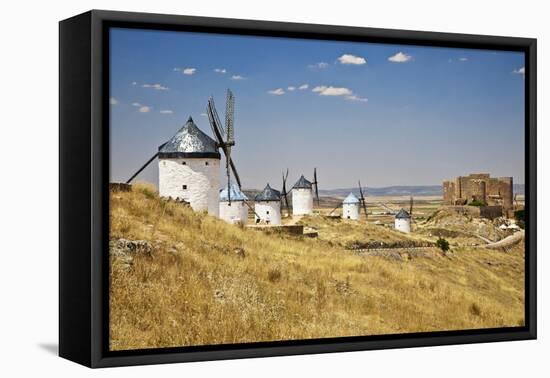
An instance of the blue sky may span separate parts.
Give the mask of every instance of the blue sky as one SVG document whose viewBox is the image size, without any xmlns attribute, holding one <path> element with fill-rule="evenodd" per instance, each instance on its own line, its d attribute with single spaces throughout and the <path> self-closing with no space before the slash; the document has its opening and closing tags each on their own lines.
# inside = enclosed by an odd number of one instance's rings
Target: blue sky
<svg viewBox="0 0 550 378">
<path fill-rule="evenodd" d="M 213 95 L 222 118 L 225 110 L 225 91 L 229 87 L 236 95 L 235 128 L 236 144 L 233 154 L 244 188 L 263 188 L 268 181 L 278 188 L 282 169 L 290 168 L 289 182 L 297 180 L 302 173 L 311 178 L 314 166 L 318 168 L 320 187 L 327 189 L 354 186 L 359 178 L 367 187 L 440 184 L 443 179 L 475 172 L 488 172 L 495 176 L 513 176 L 515 183 L 524 183 L 524 57 L 522 53 L 509 52 L 260 37 L 123 29 L 112 29 L 111 37 L 111 181 L 124 181 L 139 167 L 192 116 L 199 128 L 210 135 L 210 127 L 204 113 L 208 96 Z M 156 164 L 152 164 L 137 179 L 157 184 L 158 174 Z"/>
</svg>

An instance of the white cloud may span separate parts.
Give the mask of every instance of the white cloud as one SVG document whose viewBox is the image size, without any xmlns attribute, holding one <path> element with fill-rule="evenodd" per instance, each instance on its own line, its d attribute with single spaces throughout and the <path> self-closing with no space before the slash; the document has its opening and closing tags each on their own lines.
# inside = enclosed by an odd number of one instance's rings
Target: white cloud
<svg viewBox="0 0 550 378">
<path fill-rule="evenodd" d="M 188 68 L 183 68 L 175 67 L 173 70 L 173 71 L 180 72 L 185 75 L 192 75 L 196 73 L 197 71 L 197 69 L 196 68 L 186 67 Z"/>
<path fill-rule="evenodd" d="M 270 90 L 267 92 L 270 94 L 280 96 L 280 95 L 284 95 L 285 93 L 285 91 L 281 88 L 276 88 L 278 89 Z"/>
<path fill-rule="evenodd" d="M 135 85 L 139 84 L 135 81 L 133 81 L 132 84 L 133 86 L 137 86 Z"/>
<path fill-rule="evenodd" d="M 217 68 L 213 70 L 215 71 L 213 72 L 224 74 L 228 71 L 224 68 Z"/>
<path fill-rule="evenodd" d="M 145 88 L 152 88 L 156 90 L 164 91 L 169 90 L 169 88 L 157 83 L 158 84 L 143 84 L 142 87 Z"/>
<path fill-rule="evenodd" d="M 525 67 L 521 67 L 517 69 L 512 70 L 514 74 L 525 75 Z"/>
<path fill-rule="evenodd" d="M 243 80 L 246 78 L 240 75 L 232 75 L 231 78 L 233 80 Z"/>
<path fill-rule="evenodd" d="M 171 110 L 160 110 L 159 113 L 162 114 L 173 114 L 173 111 Z"/>
<path fill-rule="evenodd" d="M 343 87 L 323 86 L 318 86 L 314 88 L 313 87 L 312 92 L 319 93 L 319 95 L 324 96 L 349 96 L 353 95 L 353 92 L 348 88 Z"/>
<path fill-rule="evenodd" d="M 367 63 L 365 58 L 358 56 L 357 56 L 350 54 L 344 54 L 338 58 L 338 61 L 342 64 L 362 65 Z"/>
<path fill-rule="evenodd" d="M 146 113 L 150 112 L 151 108 L 152 107 L 146 106 L 142 106 L 137 110 L 141 113 Z"/>
<path fill-rule="evenodd" d="M 394 55 L 389 57 L 388 59 L 390 62 L 399 63 L 404 63 L 409 61 L 413 58 L 412 57 L 411 55 L 408 55 L 402 52 L 398 52 L 398 53 Z"/>
<path fill-rule="evenodd" d="M 328 67 L 329 65 L 328 63 L 324 62 L 317 62 L 319 63 L 311 64 L 307 67 L 312 68 L 323 69 Z"/>
<path fill-rule="evenodd" d="M 118 104 L 118 100 L 116 98 L 112 97 L 110 99 L 110 105 L 116 105 Z"/>
<path fill-rule="evenodd" d="M 201 113 L 200 116 L 207 117 L 207 114 L 205 113 Z"/>
<path fill-rule="evenodd" d="M 287 89 L 289 91 L 293 91 L 297 88 L 294 86 L 288 86 Z"/>
<path fill-rule="evenodd" d="M 469 59 L 466 57 L 461 57 L 460 56 L 459 61 L 464 62 L 468 61 Z"/>
<path fill-rule="evenodd" d="M 355 95 L 349 95 L 351 96 L 346 96 L 346 99 L 351 101 L 364 102 L 368 102 L 368 100 L 367 98 L 363 98 Z"/>
<path fill-rule="evenodd" d="M 309 88 L 309 85 L 307 84 L 303 84 L 297 89 L 301 90 L 305 90 Z"/>
<path fill-rule="evenodd" d="M 323 86 L 317 86 L 312 89 L 312 92 L 317 93 L 321 96 L 343 96 L 346 100 L 365 103 L 368 102 L 368 99 L 363 97 L 357 96 L 351 89 L 343 87 Z"/>
<path fill-rule="evenodd" d="M 131 104 L 133 105 L 131 106 L 137 107 L 141 107 L 141 104 L 137 102 L 135 102 Z"/>
</svg>

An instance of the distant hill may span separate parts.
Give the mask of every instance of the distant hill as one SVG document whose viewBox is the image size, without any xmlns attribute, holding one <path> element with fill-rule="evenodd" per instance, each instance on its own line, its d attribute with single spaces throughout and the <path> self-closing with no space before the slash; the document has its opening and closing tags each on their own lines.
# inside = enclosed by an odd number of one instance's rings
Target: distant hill
<svg viewBox="0 0 550 378">
<path fill-rule="evenodd" d="M 367 195 L 372 196 L 404 196 L 408 195 L 417 196 L 427 196 L 442 195 L 442 185 L 430 185 L 428 186 L 396 186 L 380 187 L 376 188 L 372 187 L 363 188 Z M 320 195 L 327 196 L 346 196 L 351 192 L 357 195 L 360 193 L 357 187 L 352 188 L 344 188 L 329 190 L 320 190 Z"/>
<path fill-rule="evenodd" d="M 399 186 L 377 187 L 368 187 L 364 190 L 370 196 L 442 196 L 442 185 L 421 185 L 419 186 Z M 320 196 L 324 196 L 345 197 L 351 192 L 359 196 L 359 191 L 357 187 L 352 188 L 341 188 L 328 190 L 324 189 L 320 189 L 319 192 Z M 514 192 L 523 196 L 525 188 L 525 184 L 514 184 Z M 244 192 L 249 198 L 253 199 L 255 195 L 259 193 L 261 190 L 245 189 Z"/>
</svg>

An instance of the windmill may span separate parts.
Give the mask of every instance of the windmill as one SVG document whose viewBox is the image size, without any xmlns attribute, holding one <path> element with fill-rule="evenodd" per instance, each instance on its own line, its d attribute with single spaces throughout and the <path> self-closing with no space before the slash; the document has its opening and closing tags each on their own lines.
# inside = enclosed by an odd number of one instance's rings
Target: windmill
<svg viewBox="0 0 550 378">
<path fill-rule="evenodd" d="M 410 202 L 409 213 L 411 220 L 411 227 L 413 223 L 413 205 L 414 201 L 413 196 L 410 196 Z"/>
<path fill-rule="evenodd" d="M 359 199 L 362 207 L 364 211 L 366 219 L 368 219 L 368 216 L 366 202 L 363 192 L 361 184 L 359 179 L 358 183 L 359 187 L 360 197 Z"/>
<path fill-rule="evenodd" d="M 315 188 L 315 193 L 317 206 L 321 205 L 320 204 L 318 189 L 318 185 L 317 172 L 315 167 L 314 169 L 314 176 L 312 184 Z"/>
<path fill-rule="evenodd" d="M 207 104 L 206 112 L 218 147 L 222 149 L 226 159 L 226 171 L 228 192 L 229 196 L 228 199 L 229 205 L 231 202 L 230 190 L 231 172 L 232 172 L 240 190 L 241 188 L 241 183 L 236 168 L 235 164 L 231 157 L 231 148 L 235 145 L 234 132 L 234 105 L 235 99 L 233 94 L 228 88 L 227 92 L 226 103 L 225 126 L 221 123 L 215 106 L 213 97 L 210 97 Z"/>
<path fill-rule="evenodd" d="M 282 192 L 281 194 L 284 200 L 285 208 L 286 206 L 287 216 L 291 215 L 290 214 L 290 209 L 288 199 L 288 193 L 286 188 L 286 184 L 288 177 L 289 171 L 287 167 L 286 172 L 287 173 L 283 172 L 282 175 Z"/>
</svg>

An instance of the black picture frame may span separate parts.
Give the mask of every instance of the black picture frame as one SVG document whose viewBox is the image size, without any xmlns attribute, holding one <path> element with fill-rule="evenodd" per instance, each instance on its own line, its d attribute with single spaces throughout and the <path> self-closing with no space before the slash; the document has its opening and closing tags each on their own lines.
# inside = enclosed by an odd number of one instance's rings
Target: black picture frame
<svg viewBox="0 0 550 378">
<path fill-rule="evenodd" d="M 59 27 L 59 86 L 60 90 L 59 103 L 59 204 L 59 356 L 90 367 L 102 367 L 288 355 L 489 342 L 535 339 L 537 334 L 536 297 L 536 39 L 320 25 L 137 13 L 93 10 L 60 22 Z M 213 33 L 386 43 L 405 45 L 436 46 L 516 51 L 525 52 L 525 173 L 526 221 L 525 258 L 525 326 L 521 327 L 340 338 L 155 349 L 116 352 L 108 351 L 108 261 L 109 103 L 109 50 L 108 29 L 115 26 L 163 30 L 195 31 Z"/>
</svg>

